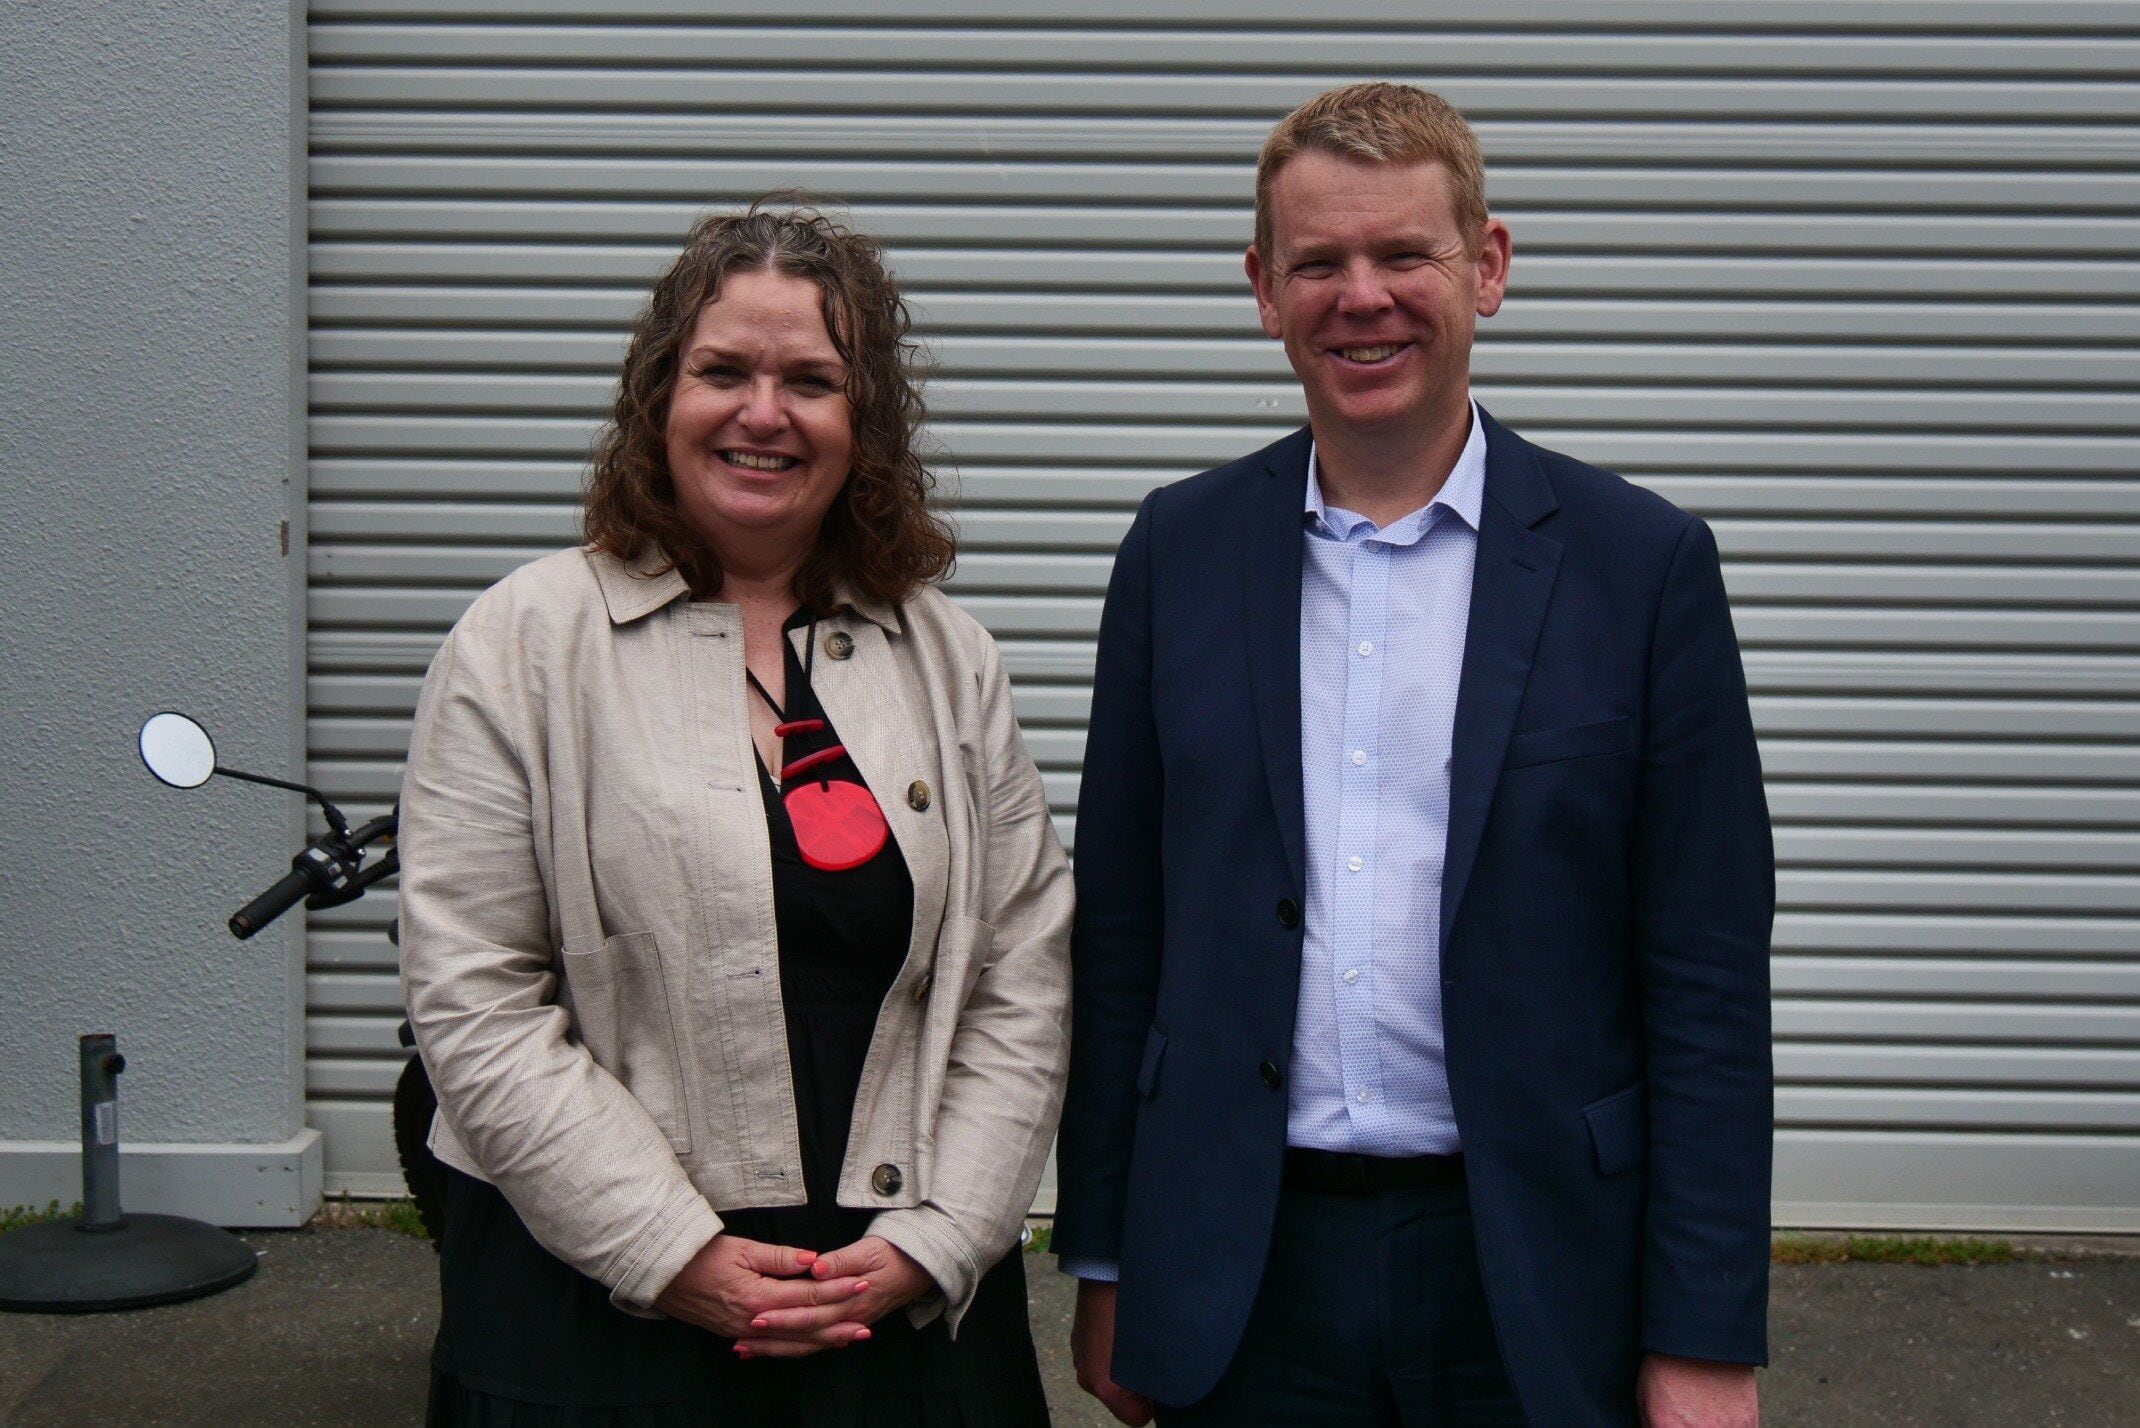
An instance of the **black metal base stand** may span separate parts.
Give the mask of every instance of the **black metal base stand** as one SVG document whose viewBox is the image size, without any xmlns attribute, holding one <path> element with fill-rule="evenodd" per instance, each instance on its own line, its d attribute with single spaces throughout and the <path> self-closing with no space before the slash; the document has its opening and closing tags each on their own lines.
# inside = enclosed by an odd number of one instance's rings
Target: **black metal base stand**
<svg viewBox="0 0 2140 1428">
<path fill-rule="evenodd" d="M 143 1307 L 204 1296 L 235 1285 L 252 1275 L 258 1263 L 255 1253 L 233 1234 L 199 1221 L 161 1214 L 128 1214 L 115 1227 L 89 1228 L 80 1217 L 28 1225 L 0 1237 L 0 1310 L 45 1313 L 83 1313 Z"/>
<path fill-rule="evenodd" d="M 222 1229 L 187 1218 L 161 1214 L 124 1215 L 120 1210 L 116 1079 L 125 1066 L 111 1034 L 97 1033 L 80 1038 L 84 1214 L 30 1225 L 0 1236 L 0 1310 L 57 1313 L 106 1311 L 181 1301 L 221 1291 L 250 1277 L 258 1258 L 243 1242 Z"/>
</svg>

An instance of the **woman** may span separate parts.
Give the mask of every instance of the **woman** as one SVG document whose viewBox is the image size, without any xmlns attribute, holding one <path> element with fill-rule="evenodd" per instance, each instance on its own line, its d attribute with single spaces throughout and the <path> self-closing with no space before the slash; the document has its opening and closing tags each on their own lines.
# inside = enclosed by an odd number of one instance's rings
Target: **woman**
<svg viewBox="0 0 2140 1428">
<path fill-rule="evenodd" d="M 701 221 L 638 320 L 586 494 L 586 545 L 524 566 L 479 598 L 447 638 L 427 677 L 414 728 L 401 814 L 403 987 L 440 1107 L 430 1142 L 449 1175 L 433 1423 L 1044 1424 L 1016 1241 L 1052 1137 L 1067 1058 L 1069 876 L 991 638 L 931 585 L 952 560 L 913 442 L 922 413 L 905 309 L 873 243 L 816 213 L 759 208 Z"/>
</svg>

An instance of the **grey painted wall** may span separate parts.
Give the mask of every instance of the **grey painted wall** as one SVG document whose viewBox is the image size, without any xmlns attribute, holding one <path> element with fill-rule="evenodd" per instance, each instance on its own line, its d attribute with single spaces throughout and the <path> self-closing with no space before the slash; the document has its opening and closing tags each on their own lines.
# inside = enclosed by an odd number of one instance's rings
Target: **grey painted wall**
<svg viewBox="0 0 2140 1428">
<path fill-rule="evenodd" d="M 302 526 L 284 554 L 279 523 L 302 518 L 302 227 L 302 15 L 285 0 L 172 0 L 131 4 L 39 3 L 0 10 L 0 391 L 0 571 L 7 615 L 0 706 L 0 1161 L 10 1142 L 76 1137 L 75 1036 L 114 1030 L 130 1065 L 121 1083 L 122 1135 L 128 1142 L 281 1142 L 302 1129 L 302 950 L 297 918 L 244 945 L 223 930 L 226 915 L 284 868 L 302 824 L 294 796 L 220 780 L 188 794 L 156 785 L 133 752 L 138 721 L 161 706 L 194 711 L 216 734 L 225 763 L 291 778 L 302 770 Z"/>
</svg>

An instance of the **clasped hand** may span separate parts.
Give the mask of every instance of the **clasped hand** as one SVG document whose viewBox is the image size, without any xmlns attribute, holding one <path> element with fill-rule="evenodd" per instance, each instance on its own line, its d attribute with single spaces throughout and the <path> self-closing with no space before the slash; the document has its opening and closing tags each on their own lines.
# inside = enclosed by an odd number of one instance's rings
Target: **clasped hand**
<svg viewBox="0 0 2140 1428">
<path fill-rule="evenodd" d="M 868 1236 L 827 1254 L 773 1245 L 722 1232 L 708 1241 L 654 1302 L 663 1313 L 734 1340 L 738 1357 L 799 1357 L 868 1340 L 872 1323 L 933 1289 L 933 1282 L 915 1261 L 879 1236 Z"/>
</svg>

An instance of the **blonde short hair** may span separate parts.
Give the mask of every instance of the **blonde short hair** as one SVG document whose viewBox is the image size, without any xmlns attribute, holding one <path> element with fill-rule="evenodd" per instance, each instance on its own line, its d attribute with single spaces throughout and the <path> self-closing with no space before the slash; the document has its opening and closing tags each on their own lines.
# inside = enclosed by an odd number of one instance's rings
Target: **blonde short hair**
<svg viewBox="0 0 2140 1428">
<path fill-rule="evenodd" d="M 1273 224 L 1271 190 L 1281 167 L 1302 152 L 1316 151 L 1364 161 L 1384 163 L 1438 162 L 1450 175 L 1454 212 L 1459 228 L 1476 248 L 1487 221 L 1483 162 L 1475 132 L 1459 112 L 1439 96 L 1411 85 L 1383 82 L 1363 82 L 1328 91 L 1304 103 L 1280 121 L 1264 143 L 1257 167 L 1255 195 L 1255 246 L 1266 265 L 1270 262 Z"/>
</svg>

